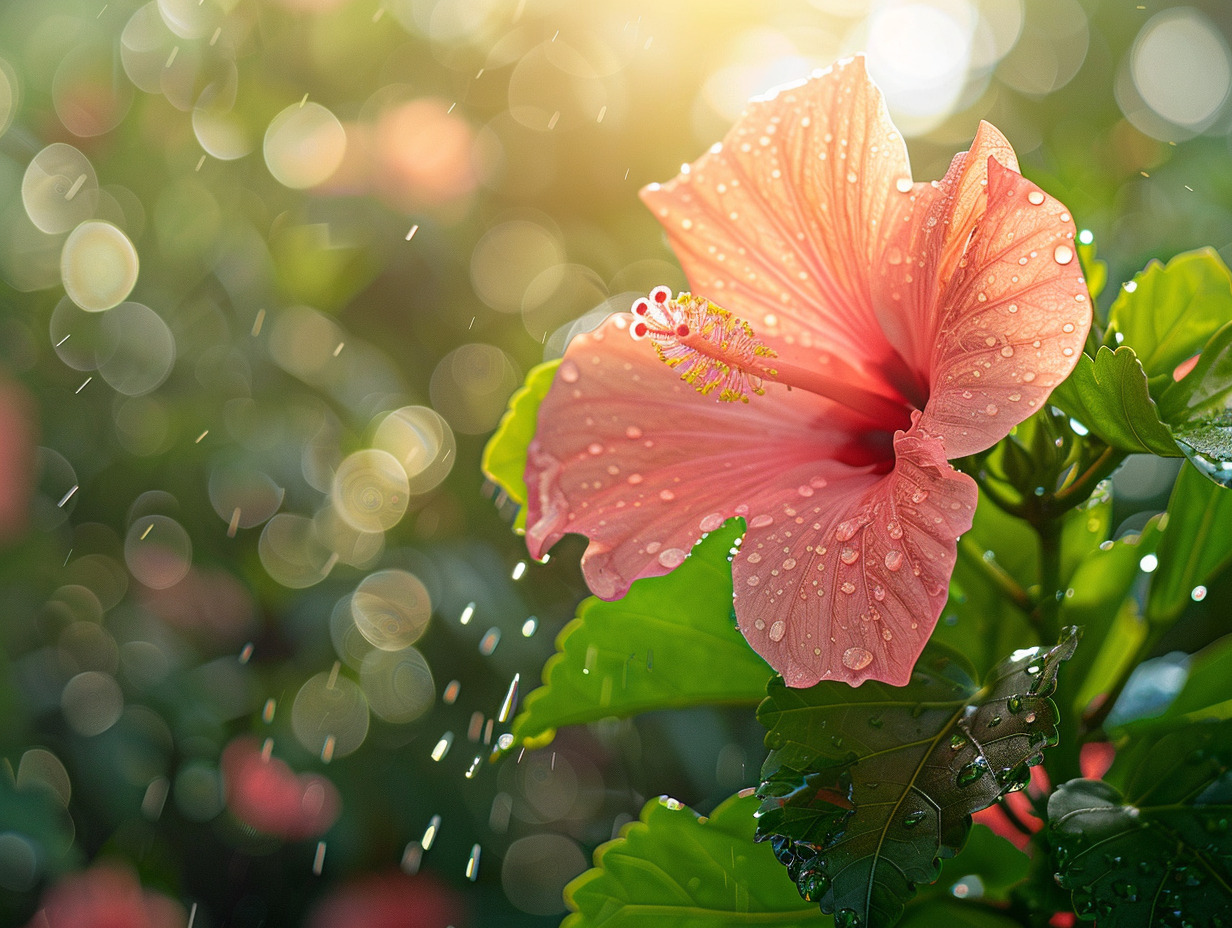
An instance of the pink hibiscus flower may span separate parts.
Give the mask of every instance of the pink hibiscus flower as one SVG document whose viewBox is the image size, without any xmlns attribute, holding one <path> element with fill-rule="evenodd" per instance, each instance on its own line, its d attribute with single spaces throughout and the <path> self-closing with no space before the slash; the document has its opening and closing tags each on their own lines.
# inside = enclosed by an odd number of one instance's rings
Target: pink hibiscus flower
<svg viewBox="0 0 1232 928">
<path fill-rule="evenodd" d="M 752 645 L 792 687 L 828 680 L 906 682 L 945 602 L 959 535 L 971 526 L 977 485 L 947 462 L 992 446 L 1041 405 L 1079 359 L 1092 312 L 1073 244 L 1074 224 L 1064 206 L 1018 174 L 1014 151 L 995 128 L 982 123 L 970 150 L 956 156 L 941 182 L 912 183 L 904 145 L 859 57 L 753 103 L 724 140 L 665 185 L 650 185 L 642 196 L 663 224 L 693 288 L 715 301 L 661 289 L 570 344 L 541 410 L 527 465 L 529 551 L 538 557 L 568 531 L 590 538 L 581 566 L 590 587 L 600 598 L 620 598 L 635 579 L 666 573 L 680 564 L 697 538 L 734 515 L 745 518 L 748 530 L 732 565 L 738 626 Z"/>
<path fill-rule="evenodd" d="M 185 928 L 186 915 L 182 905 L 162 894 L 144 889 L 131 869 L 116 863 L 105 862 L 96 864 L 87 870 L 67 876 L 49 890 L 27 928 Z"/>
</svg>

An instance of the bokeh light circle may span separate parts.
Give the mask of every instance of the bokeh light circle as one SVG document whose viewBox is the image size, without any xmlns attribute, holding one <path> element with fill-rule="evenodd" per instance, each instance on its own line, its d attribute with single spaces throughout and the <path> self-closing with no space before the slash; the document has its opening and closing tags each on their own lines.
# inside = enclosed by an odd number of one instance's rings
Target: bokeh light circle
<svg viewBox="0 0 1232 928">
<path fill-rule="evenodd" d="M 67 807 L 71 798 L 72 788 L 68 772 L 64 765 L 55 754 L 44 748 L 31 748 L 24 752 L 19 762 L 16 777 L 16 785 L 19 790 L 25 790 L 37 787 L 49 790 L 63 806 Z"/>
<path fill-rule="evenodd" d="M 385 547 L 385 537 L 383 532 L 370 532 L 357 529 L 342 519 L 332 505 L 326 505 L 314 515 L 313 521 L 317 537 L 324 546 L 336 554 L 341 562 L 360 569 L 366 569 L 375 565 Z"/>
<path fill-rule="evenodd" d="M 885 93 L 887 105 L 900 131 L 908 135 L 920 134 L 937 125 L 953 110 L 966 84 L 976 21 L 970 6 L 965 4 L 942 6 L 920 2 L 892 2 L 880 6 L 870 18 L 868 25 L 867 58 L 869 73 Z"/>
<path fill-rule="evenodd" d="M 455 460 L 456 442 L 452 429 L 442 416 L 431 408 L 422 406 L 406 406 L 387 414 L 376 428 L 372 442 L 373 448 L 389 453 L 398 461 L 407 477 L 410 491 L 416 494 L 424 494 L 436 487 L 449 473 Z"/>
<path fill-rule="evenodd" d="M 1227 44 L 1213 23 L 1199 11 L 1188 6 L 1159 12 L 1145 24 L 1135 40 L 1131 53 L 1131 71 L 1134 84 L 1143 101 L 1156 113 L 1171 123 L 1196 131 L 1206 128 L 1221 110 L 1232 88 L 1232 57 Z"/>
<path fill-rule="evenodd" d="M 281 512 L 266 523 L 258 543 L 258 553 L 263 567 L 276 582 L 289 588 L 300 589 L 314 585 L 324 579 L 332 566 L 331 553 L 318 541 L 312 520 L 302 516 Z"/>
<path fill-rule="evenodd" d="M 506 896 L 519 910 L 535 915 L 548 916 L 563 912 L 566 908 L 563 891 L 566 884 L 587 869 L 587 858 L 577 843 L 564 835 L 545 833 L 527 836 L 514 841 L 507 850 L 501 868 L 501 882 Z"/>
<path fill-rule="evenodd" d="M 557 268 L 565 262 L 564 247 L 558 236 L 539 224 L 524 220 L 510 220 L 489 230 L 477 244 L 471 256 L 471 281 L 476 292 L 487 305 L 500 312 L 511 313 L 520 311 L 526 291 L 541 273 L 551 268 Z"/>
<path fill-rule="evenodd" d="M 0 57 L 0 137 L 7 131 L 17 110 L 20 98 L 19 85 L 16 73 L 6 60 Z"/>
<path fill-rule="evenodd" d="M 125 562 L 133 576 L 145 586 L 155 589 L 166 589 L 178 583 L 187 575 L 192 563 L 192 543 L 188 533 L 176 520 L 163 515 L 144 515 L 135 520 L 127 534 L 124 547 Z"/>
<path fill-rule="evenodd" d="M 305 682 L 295 697 L 291 713 L 292 728 L 296 738 L 304 748 L 315 753 L 342 757 L 355 751 L 365 740 L 369 726 L 368 704 L 363 691 L 353 680 L 334 671 L 318 673 Z"/>
<path fill-rule="evenodd" d="M 61 697 L 61 708 L 70 727 L 78 734 L 88 737 L 100 734 L 111 728 L 121 717 L 124 706 L 123 696 L 120 687 L 110 675 L 96 671 L 85 671 L 74 676 L 66 684 Z"/>
<path fill-rule="evenodd" d="M 23 177 L 21 189 L 23 205 L 29 218 L 40 231 L 50 234 L 58 234 L 70 231 L 92 216 L 98 204 L 99 190 L 97 176 L 89 160 L 77 149 L 65 143 L 53 143 L 40 151 L 31 161 Z"/>
<path fill-rule="evenodd" d="M 61 362 L 78 371 L 96 371 L 101 362 L 112 355 L 118 346 L 118 332 L 114 326 L 105 324 L 105 316 L 81 308 L 67 295 L 58 302 L 51 315 L 49 326 L 50 341 Z"/>
<path fill-rule="evenodd" d="M 373 573 L 361 581 L 351 599 L 352 616 L 356 626 L 367 641 L 381 650 L 398 651 L 415 643 L 425 631 L 432 613 L 432 604 L 427 589 L 417 577 L 403 570 L 388 569 Z"/>
<path fill-rule="evenodd" d="M 398 523 L 406 511 L 410 493 L 408 479 L 397 459 L 390 453 L 374 449 L 365 449 L 353 453 L 343 460 L 336 471 L 331 489 L 331 501 L 335 510 L 342 519 L 357 530 L 371 532 L 388 530 Z"/>
<path fill-rule="evenodd" d="M 33 888 L 41 870 L 38 851 L 29 839 L 22 834 L 14 831 L 0 832 L 0 889 L 12 892 L 25 892 Z"/>
<path fill-rule="evenodd" d="M 373 712 L 388 723 L 403 724 L 420 717 L 431 708 L 435 700 L 435 685 L 429 665 L 419 651 L 412 647 L 397 651 L 374 650 L 364 657 L 360 671 L 361 682 Z"/>
<path fill-rule="evenodd" d="M 133 97 L 132 86 L 115 68 L 114 51 L 110 43 L 93 41 L 77 46 L 62 59 L 52 80 L 51 90 L 54 109 L 64 127 L 78 137 L 93 137 L 102 135 L 116 128 L 128 113 Z"/>
<path fill-rule="evenodd" d="M 176 358 L 175 339 L 168 325 L 155 311 L 140 303 L 124 302 L 105 313 L 104 326 L 116 346 L 109 356 L 101 360 L 98 369 L 104 380 L 116 391 L 127 396 L 141 396 L 154 390 L 164 382 L 171 372 Z"/>
<path fill-rule="evenodd" d="M 430 394 L 433 405 L 457 431 L 468 434 L 481 434 L 495 427 L 504 411 L 509 397 L 521 382 L 521 375 L 506 353 L 492 344 L 473 343 L 459 347 L 445 356 L 437 365 L 430 381 Z"/>
<path fill-rule="evenodd" d="M 269 475 L 250 466 L 237 463 L 216 465 L 211 471 L 208 486 L 209 497 L 215 513 L 235 529 L 255 527 L 272 517 L 282 504 L 285 492 Z"/>
<path fill-rule="evenodd" d="M 304 189 L 321 183 L 330 177 L 344 160 L 347 144 L 346 132 L 338 118 L 323 106 L 314 102 L 290 105 L 276 115 L 267 128 L 264 140 L 264 158 L 270 173 L 284 186 L 294 189 Z"/>
<path fill-rule="evenodd" d="M 65 241 L 61 255 L 61 275 L 66 294 L 85 311 L 96 312 L 113 308 L 127 298 L 137 281 L 139 265 L 138 255 L 132 243 L 120 229 L 110 223 L 95 220 L 84 222 L 77 226 Z"/>
</svg>

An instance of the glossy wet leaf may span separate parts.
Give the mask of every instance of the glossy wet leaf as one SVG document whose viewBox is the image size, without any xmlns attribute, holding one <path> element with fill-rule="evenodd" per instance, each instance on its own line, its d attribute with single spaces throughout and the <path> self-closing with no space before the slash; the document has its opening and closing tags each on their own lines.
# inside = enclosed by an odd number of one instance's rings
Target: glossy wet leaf
<svg viewBox="0 0 1232 928">
<path fill-rule="evenodd" d="M 1232 563 L 1232 491 L 1207 480 L 1194 467 L 1185 465 L 1179 474 L 1168 505 L 1168 521 L 1158 549 L 1158 567 L 1152 578 L 1145 611 L 1151 622 L 1173 623 L 1191 599 L 1195 588 L 1204 585 Z"/>
<path fill-rule="evenodd" d="M 1101 928 L 1179 928 L 1184 925 L 1225 926 L 1232 924 L 1232 797 L 1226 775 L 1231 747 L 1229 723 L 1192 725 L 1159 738 L 1141 739 L 1132 746 L 1126 761 L 1120 755 L 1106 781 L 1079 779 L 1063 784 L 1049 797 L 1048 834 L 1059 885 L 1073 891 L 1074 908 L 1081 918 L 1094 919 Z"/>
<path fill-rule="evenodd" d="M 1204 347 L 1200 358 L 1193 370 L 1166 391 L 1160 401 L 1160 407 L 1171 426 L 1179 447 L 1204 476 L 1224 487 L 1232 486 L 1232 322 L 1217 332 Z"/>
<path fill-rule="evenodd" d="M 854 689 L 834 682 L 795 691 L 774 680 L 757 715 L 768 730 L 765 743 L 771 751 L 763 767 L 758 838 L 769 839 L 794 880 L 842 925 L 852 928 L 894 925 L 918 883 L 933 883 L 940 874 L 939 857 L 953 857 L 964 844 L 971 829 L 971 814 L 989 806 L 1002 794 L 1025 785 L 1031 764 L 1041 761 L 1043 748 L 1056 740 L 1056 708 L 1050 699 L 1060 664 L 1071 656 L 1077 644 L 1077 632 L 1071 629 L 1052 649 L 1020 651 L 997 666 L 980 688 L 965 662 L 947 649 L 930 646 L 917 665 L 911 683 L 901 689 L 871 682 Z"/>
<path fill-rule="evenodd" d="M 559 634 L 556 653 L 543 668 L 544 685 L 530 694 L 512 729 L 516 741 L 547 736 L 557 727 L 611 717 L 625 717 L 647 711 L 709 704 L 756 703 L 762 698 L 773 671 L 747 644 L 731 618 L 732 586 L 728 557 L 743 528 L 742 520 L 732 520 L 699 543 L 682 565 L 667 576 L 637 580 L 623 599 L 611 603 L 592 597 L 583 602 L 576 617 Z"/>
<path fill-rule="evenodd" d="M 524 531 L 527 490 L 524 478 L 528 445 L 534 436 L 539 406 L 550 387 L 560 362 L 556 360 L 537 365 L 528 374 L 524 385 L 511 396 L 507 410 L 495 432 L 485 447 L 481 462 L 483 474 L 502 489 L 519 507 L 515 523 L 516 530 Z"/>
<path fill-rule="evenodd" d="M 1210 719 L 1232 719 L 1232 635 L 1226 635 L 1191 656 L 1188 666 L 1188 673 L 1184 684 L 1174 700 L 1159 715 L 1130 722 L 1125 727 L 1127 731 L 1154 730 Z"/>
<path fill-rule="evenodd" d="M 1168 427 L 1160 419 L 1159 412 L 1148 390 L 1147 376 L 1133 349 L 1123 345 L 1114 351 L 1102 345 L 1093 357 L 1084 353 L 1070 377 L 1053 392 L 1049 401 L 1060 407 L 1110 446 L 1128 452 L 1144 452 L 1176 457 L 1181 454 Z"/>
<path fill-rule="evenodd" d="M 645 805 L 638 821 L 625 827 L 620 837 L 601 846 L 595 853 L 594 866 L 567 886 L 564 895 L 572 911 L 561 928 L 725 928 L 745 925 L 822 926 L 829 923 L 813 904 L 803 901 L 768 846 L 753 843 L 757 799 L 733 797 L 720 805 L 709 818 L 702 818 L 673 800 L 655 799 Z"/>
<path fill-rule="evenodd" d="M 1166 266 L 1155 260 L 1133 278 L 1133 287 L 1122 288 L 1110 309 L 1108 345 L 1124 344 L 1136 352 L 1149 378 L 1171 374 L 1177 366 L 1201 350 L 1211 336 L 1232 318 L 1232 275 L 1213 248 L 1205 248 L 1175 256 Z"/>
</svg>

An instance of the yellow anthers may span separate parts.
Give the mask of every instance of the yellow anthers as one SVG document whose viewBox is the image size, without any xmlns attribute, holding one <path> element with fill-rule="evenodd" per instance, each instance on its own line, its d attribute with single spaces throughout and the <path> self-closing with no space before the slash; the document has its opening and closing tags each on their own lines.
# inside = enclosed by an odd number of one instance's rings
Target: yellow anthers
<svg viewBox="0 0 1232 928">
<path fill-rule="evenodd" d="M 764 395 L 763 378 L 767 371 L 761 359 L 774 358 L 776 353 L 757 339 L 751 325 L 701 296 L 683 292 L 673 298 L 668 287 L 658 287 L 633 304 L 632 311 L 637 318 L 629 330 L 634 339 L 649 338 L 660 360 L 673 369 L 681 369 L 681 378 L 703 395 L 717 394 L 718 400 L 726 402 L 749 402 L 749 394 Z"/>
</svg>

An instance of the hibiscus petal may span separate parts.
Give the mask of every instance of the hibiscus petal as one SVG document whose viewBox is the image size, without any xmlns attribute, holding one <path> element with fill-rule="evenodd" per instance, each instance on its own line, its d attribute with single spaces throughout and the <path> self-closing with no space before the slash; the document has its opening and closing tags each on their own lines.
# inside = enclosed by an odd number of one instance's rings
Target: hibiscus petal
<svg viewBox="0 0 1232 928">
<path fill-rule="evenodd" d="M 887 243 L 883 220 L 889 199 L 911 184 L 905 145 L 889 118 L 881 93 L 867 76 L 863 59 L 857 57 L 801 84 L 784 87 L 766 99 L 754 101 L 723 141 L 672 181 L 643 189 L 642 196 L 662 224 L 695 292 L 704 293 L 754 326 L 759 336 L 779 337 L 818 356 L 841 357 L 860 366 L 859 386 L 902 399 L 880 370 L 901 365 L 879 328 L 870 292 L 870 268 L 880 265 Z"/>
<path fill-rule="evenodd" d="M 856 686 L 868 678 L 903 686 L 946 601 L 959 535 L 970 528 L 977 497 L 975 482 L 949 467 L 943 442 L 922 428 L 916 412 L 912 429 L 895 434 L 895 470 L 881 477 L 851 472 L 808 500 L 783 498 L 770 521 L 752 522 L 733 564 L 737 616 L 742 633 L 791 687 L 810 686 L 823 679 L 839 679 Z"/>
<path fill-rule="evenodd" d="M 634 343 L 627 332 L 628 316 L 611 317 L 599 330 L 573 339 L 539 414 L 536 435 L 529 448 L 526 475 L 528 494 L 527 544 L 532 556 L 539 557 L 568 531 L 583 534 L 591 540 L 581 563 L 590 590 L 604 599 L 620 598 L 636 578 L 666 574 L 680 564 L 698 538 L 734 515 L 754 521 L 788 495 L 802 499 L 838 476 L 870 469 L 839 462 L 888 460 L 891 449 L 866 447 L 874 438 L 843 428 L 832 404 L 812 394 L 768 383 L 766 396 L 754 396 L 749 404 L 721 402 L 699 395 L 642 343 Z"/>
<path fill-rule="evenodd" d="M 948 455 L 958 457 L 988 448 L 1044 403 L 1052 389 L 1069 375 L 1079 358 L 1091 321 L 1091 304 L 1073 242 L 1074 224 L 1064 205 L 992 157 L 987 162 L 987 208 L 970 234 L 968 245 L 951 278 L 939 294 L 929 370 L 931 390 L 921 423 L 927 430 L 944 436 Z"/>
<path fill-rule="evenodd" d="M 877 266 L 874 284 L 874 303 L 881 328 L 911 369 L 927 384 L 927 373 L 937 331 L 938 295 L 953 275 L 967 247 L 971 233 L 987 208 L 987 172 L 989 157 L 1016 171 L 1018 164 L 1015 153 L 1003 135 L 987 122 L 981 122 L 969 151 L 956 154 L 944 178 L 938 182 L 914 185 L 908 197 L 892 198 L 885 230 L 891 241 L 884 263 Z"/>
</svg>

